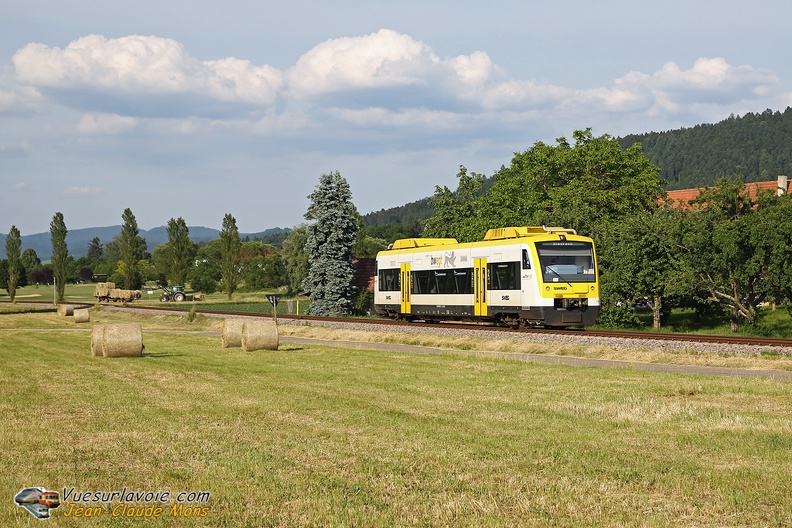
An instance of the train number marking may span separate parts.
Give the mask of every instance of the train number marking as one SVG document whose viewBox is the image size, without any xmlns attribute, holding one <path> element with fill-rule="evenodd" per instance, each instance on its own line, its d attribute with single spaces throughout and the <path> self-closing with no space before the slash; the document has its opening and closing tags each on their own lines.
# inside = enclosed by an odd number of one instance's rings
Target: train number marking
<svg viewBox="0 0 792 528">
<path fill-rule="evenodd" d="M 502 295 L 501 298 L 501 300 L 506 301 L 510 300 L 510 296 L 508 295 Z"/>
</svg>

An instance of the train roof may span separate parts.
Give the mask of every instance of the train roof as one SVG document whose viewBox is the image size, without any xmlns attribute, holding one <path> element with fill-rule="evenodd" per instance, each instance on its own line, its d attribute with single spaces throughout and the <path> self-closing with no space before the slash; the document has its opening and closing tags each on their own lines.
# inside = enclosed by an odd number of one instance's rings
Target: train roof
<svg viewBox="0 0 792 528">
<path fill-rule="evenodd" d="M 532 226 L 523 226 L 521 227 L 507 227 L 488 230 L 483 240 L 460 244 L 455 238 L 418 238 L 400 239 L 391 244 L 386 251 L 405 250 L 440 247 L 452 245 L 470 247 L 476 245 L 487 245 L 486 243 L 497 241 L 506 241 L 537 237 L 547 237 L 557 235 L 577 237 L 576 230 L 560 227 Z M 588 240 L 588 237 L 578 237 L 578 240 L 583 239 Z"/>
<path fill-rule="evenodd" d="M 426 247 L 442 246 L 443 245 L 458 244 L 458 241 L 454 238 L 410 238 L 408 239 L 400 239 L 395 241 L 388 249 L 406 249 Z"/>
<path fill-rule="evenodd" d="M 573 235 L 578 235 L 574 229 L 570 229 L 559 227 L 549 227 L 543 226 L 539 227 L 533 226 L 525 226 L 523 227 L 510 227 L 490 229 L 484 237 L 484 241 L 532 237 L 532 236 L 549 235 L 560 233 L 567 233 Z"/>
</svg>

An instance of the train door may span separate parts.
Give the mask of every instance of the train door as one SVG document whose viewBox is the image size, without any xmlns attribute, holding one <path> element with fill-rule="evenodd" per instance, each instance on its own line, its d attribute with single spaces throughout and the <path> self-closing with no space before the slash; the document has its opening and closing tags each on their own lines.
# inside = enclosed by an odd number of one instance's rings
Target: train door
<svg viewBox="0 0 792 528">
<path fill-rule="evenodd" d="M 400 265 L 400 279 L 401 301 L 401 314 L 410 314 L 411 310 L 411 303 L 410 299 L 411 293 L 410 263 L 404 263 Z"/>
<path fill-rule="evenodd" d="M 487 292 L 487 258 L 474 258 L 474 315 L 479 316 L 484 316 L 488 315 L 487 310 L 487 300 L 486 296 Z"/>
</svg>

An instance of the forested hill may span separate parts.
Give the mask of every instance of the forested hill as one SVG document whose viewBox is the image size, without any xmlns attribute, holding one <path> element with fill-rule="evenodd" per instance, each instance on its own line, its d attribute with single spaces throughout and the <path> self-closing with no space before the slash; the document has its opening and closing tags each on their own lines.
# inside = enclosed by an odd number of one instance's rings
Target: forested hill
<svg viewBox="0 0 792 528">
<path fill-rule="evenodd" d="M 792 108 L 788 107 L 784 112 L 767 110 L 758 114 L 748 113 L 741 117 L 733 115 L 717 124 L 704 124 L 672 131 L 628 135 L 617 140 L 624 149 L 637 142 L 641 144 L 644 155 L 661 169 L 660 177 L 668 182 L 668 190 L 694 188 L 712 185 L 722 177 L 742 176 L 744 182 L 765 181 L 774 179 L 781 174 L 792 176 Z"/>
<path fill-rule="evenodd" d="M 420 222 L 428 218 L 433 214 L 433 210 L 429 202 L 429 198 L 427 197 L 420 200 L 403 205 L 387 209 L 383 209 L 363 215 L 364 224 L 369 227 L 393 224 L 410 225 L 416 222 Z"/>
<path fill-rule="evenodd" d="M 788 108 L 783 112 L 768 110 L 761 113 L 748 113 L 743 116 L 732 116 L 716 124 L 702 124 L 694 127 L 667 131 L 628 135 L 617 139 L 622 148 L 626 148 L 637 142 L 641 143 L 644 155 L 661 168 L 660 177 L 667 181 L 667 190 L 695 188 L 713 185 L 722 177 L 741 176 L 745 182 L 774 180 L 780 174 L 792 175 L 792 108 Z M 370 213 L 363 216 L 364 222 L 368 227 L 390 224 L 410 225 L 430 217 L 432 211 L 428 197 L 405 205 Z M 502 160 L 507 167 L 511 160 Z"/>
</svg>

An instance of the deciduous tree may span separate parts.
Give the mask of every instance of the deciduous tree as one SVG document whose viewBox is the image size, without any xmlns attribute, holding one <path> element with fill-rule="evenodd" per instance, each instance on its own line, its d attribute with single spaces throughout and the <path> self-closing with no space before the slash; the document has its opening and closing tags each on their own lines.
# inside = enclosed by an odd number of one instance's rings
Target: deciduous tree
<svg viewBox="0 0 792 528">
<path fill-rule="evenodd" d="M 302 224 L 292 229 L 287 239 L 283 241 L 283 255 L 288 276 L 289 288 L 291 292 L 296 293 L 301 290 L 303 282 L 307 277 L 310 269 L 309 255 L 305 248 L 309 234 L 307 224 Z"/>
<path fill-rule="evenodd" d="M 20 284 L 20 280 L 23 272 L 21 258 L 21 236 L 20 231 L 13 224 L 6 238 L 6 250 L 8 273 L 8 279 L 6 288 L 12 303 L 15 303 L 16 289 Z"/>
<path fill-rule="evenodd" d="M 755 323 L 759 314 L 758 307 L 765 301 L 778 298 L 784 291 L 784 280 L 790 276 L 786 270 L 792 257 L 792 229 L 784 215 L 791 211 L 788 197 L 779 198 L 767 193 L 754 199 L 746 190 L 740 178 L 723 178 L 714 187 L 703 190 L 693 202 L 696 208 L 687 215 L 688 228 L 683 242 L 687 253 L 685 263 L 709 294 L 711 300 L 718 303 L 729 317 L 732 331 L 736 333 L 741 322 Z"/>
<path fill-rule="evenodd" d="M 609 310 L 618 299 L 628 303 L 637 299 L 645 299 L 653 314 L 653 328 L 660 329 L 665 315 L 669 314 L 671 298 L 678 298 L 687 294 L 692 286 L 691 276 L 685 274 L 681 264 L 682 252 L 679 242 L 682 236 L 682 214 L 678 209 L 665 205 L 632 214 L 610 224 L 610 228 L 600 236 L 598 251 L 601 279 L 607 286 L 607 292 L 615 295 L 605 301 L 603 311 Z"/>
<path fill-rule="evenodd" d="M 27 272 L 28 276 L 38 268 L 41 264 L 41 262 L 37 255 L 36 251 L 32 248 L 26 248 L 23 252 L 21 257 L 21 261 L 23 266 Z"/>
<path fill-rule="evenodd" d="M 426 222 L 423 233 L 423 237 L 438 238 L 455 238 L 461 242 L 480 240 L 486 230 L 482 225 L 478 213 L 481 202 L 480 194 L 483 188 L 484 176 L 473 172 L 469 174 L 465 166 L 460 166 L 460 170 L 457 176 L 459 183 L 456 191 L 452 191 L 446 186 L 437 186 L 434 195 L 429 201 L 434 210 L 434 214 Z"/>
<path fill-rule="evenodd" d="M 525 225 L 560 225 L 591 236 L 607 226 L 608 222 L 635 212 L 651 209 L 664 192 L 661 181 L 658 177 L 659 169 L 643 155 L 639 143 L 622 150 L 617 141 L 608 134 L 595 138 L 588 129 L 573 132 L 574 145 L 561 136 L 553 146 L 538 142 L 529 150 L 515 155 L 509 167 L 498 172 L 492 187 L 479 202 L 477 213 L 482 234 L 489 228 Z"/>
<path fill-rule="evenodd" d="M 196 266 L 192 267 L 189 276 L 190 284 L 193 290 L 208 294 L 216 292 L 221 279 L 220 262 L 220 239 L 216 239 L 199 246 L 196 256 Z"/>
<path fill-rule="evenodd" d="M 100 239 L 98 237 L 94 237 L 89 243 L 86 257 L 89 263 L 93 265 L 97 264 L 101 260 L 103 252 L 103 246 Z"/>
<path fill-rule="evenodd" d="M 50 230 L 52 249 L 51 265 L 53 273 L 53 277 L 56 283 L 56 302 L 60 303 L 64 300 L 65 285 L 68 272 L 68 250 L 66 240 L 67 230 L 62 213 L 58 212 L 53 217 L 50 226 Z"/>
<path fill-rule="evenodd" d="M 144 239 L 139 236 L 139 230 L 135 217 L 130 208 L 126 208 L 122 215 L 123 224 L 119 240 L 120 257 L 119 264 L 119 270 L 123 278 L 125 288 L 134 290 L 140 288 L 143 282 L 143 277 L 140 265 L 140 261 L 144 259 L 146 251 L 146 244 Z"/>
<path fill-rule="evenodd" d="M 242 244 L 235 218 L 228 213 L 224 217 L 220 234 L 220 256 L 221 286 L 230 301 L 233 294 L 238 288 L 241 278 L 241 256 L 240 252 Z"/>
<path fill-rule="evenodd" d="M 167 228 L 168 240 L 166 253 L 167 267 L 166 273 L 171 284 L 180 285 L 185 285 L 191 261 L 194 257 L 195 253 L 195 245 L 189 237 L 189 230 L 184 219 L 180 216 L 177 220 L 172 218 L 168 221 Z"/>
</svg>

